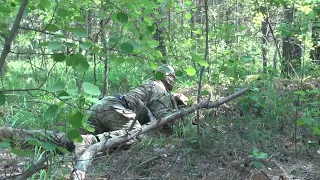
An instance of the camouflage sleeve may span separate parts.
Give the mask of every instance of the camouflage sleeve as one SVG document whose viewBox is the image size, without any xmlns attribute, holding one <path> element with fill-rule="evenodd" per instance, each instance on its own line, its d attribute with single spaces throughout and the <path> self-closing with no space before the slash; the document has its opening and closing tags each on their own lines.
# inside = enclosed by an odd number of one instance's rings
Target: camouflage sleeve
<svg viewBox="0 0 320 180">
<path fill-rule="evenodd" d="M 150 110 L 157 119 L 163 118 L 164 117 L 171 113 L 174 110 L 172 100 L 171 94 L 167 91 L 163 83 L 158 81 L 153 81 L 153 86 L 149 93 L 150 93 L 150 100 L 147 105 Z"/>
</svg>

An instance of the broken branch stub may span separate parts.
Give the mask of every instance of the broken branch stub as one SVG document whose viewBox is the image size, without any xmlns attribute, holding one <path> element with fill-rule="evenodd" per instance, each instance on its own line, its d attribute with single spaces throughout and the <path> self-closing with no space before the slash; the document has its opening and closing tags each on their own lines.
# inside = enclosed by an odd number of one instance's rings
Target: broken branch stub
<svg viewBox="0 0 320 180">
<path fill-rule="evenodd" d="M 162 126 L 168 123 L 178 119 L 188 114 L 190 114 L 200 109 L 207 108 L 215 108 L 220 106 L 240 96 L 249 91 L 249 88 L 245 88 L 216 102 L 208 101 L 201 102 L 192 106 L 188 108 L 183 109 L 154 122 L 144 125 L 140 128 L 129 131 L 126 135 L 109 139 L 106 141 L 102 141 L 94 144 L 89 147 L 82 155 L 77 161 L 75 165 L 75 169 L 72 172 L 72 179 L 77 180 L 85 180 L 85 174 L 87 170 L 95 155 L 100 152 L 116 147 L 133 139 L 138 136 L 144 133 Z"/>
</svg>

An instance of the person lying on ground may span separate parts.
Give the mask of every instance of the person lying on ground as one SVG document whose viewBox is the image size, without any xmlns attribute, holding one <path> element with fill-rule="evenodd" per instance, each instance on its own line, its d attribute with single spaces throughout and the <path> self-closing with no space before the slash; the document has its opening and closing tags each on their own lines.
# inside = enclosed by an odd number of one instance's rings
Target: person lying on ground
<svg viewBox="0 0 320 180">
<path fill-rule="evenodd" d="M 125 135 L 128 130 L 136 129 L 153 120 L 149 118 L 148 112 L 151 112 L 155 119 L 159 119 L 168 115 L 177 109 L 179 105 L 186 105 L 187 98 L 182 94 L 172 95 L 171 92 L 174 86 L 176 77 L 174 69 L 172 66 L 163 64 L 159 66 L 156 72 L 162 74 L 163 76 L 161 80 L 152 79 L 135 88 L 124 94 L 119 94 L 111 96 L 107 96 L 101 100 L 101 104 L 96 104 L 91 107 L 87 113 L 89 117 L 88 122 L 89 126 L 93 127 L 96 130 L 92 133 L 85 130 L 80 130 L 83 141 L 80 143 L 75 143 L 69 140 L 64 133 L 50 132 L 42 130 L 35 130 L 17 129 L 9 127 L 0 128 L 0 141 L 7 139 L 11 140 L 15 137 L 18 137 L 18 140 L 22 141 L 27 137 L 32 137 L 35 133 L 44 135 L 47 140 L 65 148 L 70 151 L 74 150 L 77 157 L 81 155 L 86 148 L 95 143 L 101 141 L 117 136 Z"/>
</svg>

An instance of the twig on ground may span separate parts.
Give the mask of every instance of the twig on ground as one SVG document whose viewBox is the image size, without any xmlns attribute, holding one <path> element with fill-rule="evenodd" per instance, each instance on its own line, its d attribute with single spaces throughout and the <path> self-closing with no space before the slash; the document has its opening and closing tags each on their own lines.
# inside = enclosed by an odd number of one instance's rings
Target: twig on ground
<svg viewBox="0 0 320 180">
<path fill-rule="evenodd" d="M 288 175 L 284 169 L 277 161 L 273 159 L 272 161 L 282 170 L 285 175 L 286 178 L 288 178 L 288 180 L 292 179 L 288 176 Z"/>
<path fill-rule="evenodd" d="M 49 165 L 44 163 L 47 162 L 50 156 L 50 154 L 48 154 L 39 161 L 31 166 L 29 169 L 22 173 L 15 175 L 7 177 L 4 177 L 0 179 L 3 180 L 16 178 L 14 179 L 18 180 L 23 180 L 27 179 L 34 174 L 42 169 L 44 169 L 48 167 L 48 166 Z"/>
</svg>

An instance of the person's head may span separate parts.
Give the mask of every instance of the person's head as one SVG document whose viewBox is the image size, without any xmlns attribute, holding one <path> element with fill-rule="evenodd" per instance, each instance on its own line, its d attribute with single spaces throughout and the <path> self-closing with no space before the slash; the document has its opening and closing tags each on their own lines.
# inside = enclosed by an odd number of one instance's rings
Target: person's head
<svg viewBox="0 0 320 180">
<path fill-rule="evenodd" d="M 172 66 L 164 64 L 163 64 L 158 67 L 157 72 L 161 72 L 164 76 L 161 80 L 166 86 L 169 91 L 171 91 L 173 89 L 175 82 L 175 77 L 176 79 L 174 68 Z"/>
</svg>

